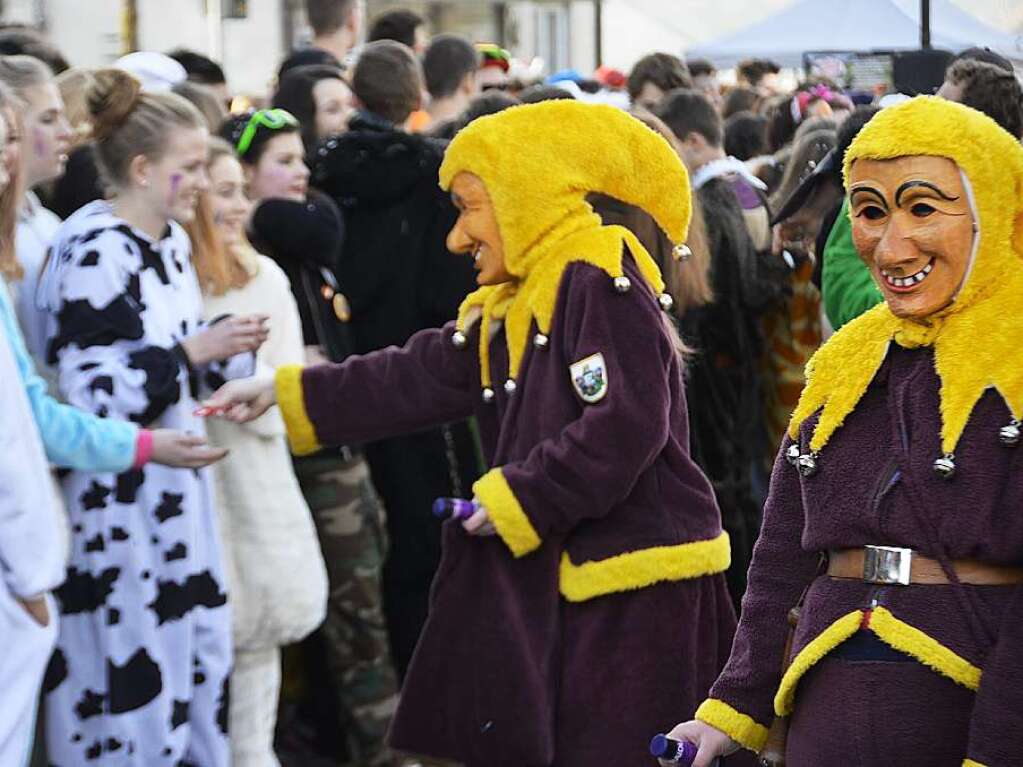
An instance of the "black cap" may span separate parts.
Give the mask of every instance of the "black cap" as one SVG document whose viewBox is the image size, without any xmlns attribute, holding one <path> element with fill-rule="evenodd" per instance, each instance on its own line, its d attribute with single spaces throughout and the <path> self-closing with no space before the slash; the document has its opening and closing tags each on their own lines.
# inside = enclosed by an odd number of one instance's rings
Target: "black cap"
<svg viewBox="0 0 1023 767">
<path fill-rule="evenodd" d="M 772 226 L 783 222 L 799 211 L 822 182 L 826 182 L 828 177 L 839 170 L 837 166 L 839 159 L 836 149 L 831 149 L 817 164 L 809 175 L 803 179 L 782 205 L 771 221 Z"/>
</svg>

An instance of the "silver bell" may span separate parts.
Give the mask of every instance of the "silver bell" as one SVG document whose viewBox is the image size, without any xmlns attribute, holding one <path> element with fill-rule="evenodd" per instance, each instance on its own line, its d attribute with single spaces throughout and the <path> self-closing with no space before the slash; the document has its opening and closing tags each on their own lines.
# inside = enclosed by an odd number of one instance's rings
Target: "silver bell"
<svg viewBox="0 0 1023 767">
<path fill-rule="evenodd" d="M 692 254 L 691 248 L 686 243 L 678 243 L 673 248 L 672 254 L 674 259 L 678 261 L 685 262 L 691 258 Z"/>
<path fill-rule="evenodd" d="M 814 476 L 819 470 L 816 454 L 812 453 L 799 455 L 796 465 L 799 472 L 804 478 L 808 478 Z"/>
<path fill-rule="evenodd" d="M 457 330 L 452 333 L 451 340 L 452 345 L 457 349 L 462 349 L 466 347 L 468 339 L 465 333 L 461 330 Z"/>
<path fill-rule="evenodd" d="M 542 333 L 538 333 L 534 336 L 533 343 L 535 348 L 543 350 L 547 348 L 549 344 L 549 337 Z"/>
<path fill-rule="evenodd" d="M 947 454 L 934 461 L 933 468 L 936 474 L 943 479 L 951 479 L 954 475 L 956 471 L 956 467 L 953 454 Z"/>
<path fill-rule="evenodd" d="M 674 298 L 668 293 L 666 292 L 659 295 L 658 300 L 661 309 L 666 312 L 671 311 L 674 305 Z"/>
<path fill-rule="evenodd" d="M 510 396 L 514 395 L 516 391 L 517 387 L 516 383 L 514 379 L 509 378 L 505 381 L 504 385 L 504 389 L 506 393 Z"/>
<path fill-rule="evenodd" d="M 786 449 L 785 457 L 788 463 L 793 466 L 796 466 L 801 454 L 800 448 L 798 444 L 792 444 Z"/>
<path fill-rule="evenodd" d="M 615 278 L 613 281 L 614 289 L 619 293 L 627 293 L 631 288 L 631 281 L 628 277 L 623 275 Z"/>
<path fill-rule="evenodd" d="M 1013 420 L 1008 425 L 1001 428 L 999 435 L 1000 440 L 1002 444 L 1007 447 L 1014 447 L 1019 444 L 1021 436 L 1020 422 L 1017 420 Z"/>
<path fill-rule="evenodd" d="M 485 387 L 482 392 L 482 398 L 485 403 L 489 404 L 493 402 L 495 398 L 495 394 L 494 390 L 490 387 Z"/>
</svg>

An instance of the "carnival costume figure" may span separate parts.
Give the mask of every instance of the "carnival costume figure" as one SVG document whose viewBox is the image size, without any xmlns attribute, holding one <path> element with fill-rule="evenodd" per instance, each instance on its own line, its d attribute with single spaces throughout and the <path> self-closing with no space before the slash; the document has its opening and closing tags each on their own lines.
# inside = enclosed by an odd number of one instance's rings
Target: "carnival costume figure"
<svg viewBox="0 0 1023 767">
<path fill-rule="evenodd" d="M 416 334 L 405 347 L 357 357 L 338 365 L 279 370 L 275 384 L 257 381 L 226 386 L 208 404 L 227 408 L 228 417 L 245 418 L 277 399 L 296 451 L 328 444 L 370 441 L 476 415 L 490 471 L 473 486 L 487 524 L 445 525 L 443 559 L 433 586 L 431 611 L 406 681 L 390 738 L 397 749 L 477 767 L 628 765 L 642 762 L 650 724 L 696 708 L 728 652 L 735 621 L 722 573 L 729 565 L 729 547 L 709 483 L 689 457 L 682 355 L 663 310 L 671 307 L 658 268 L 630 230 L 603 226 L 584 198 L 600 191 L 647 210 L 676 244 L 685 239 L 690 209 L 687 172 L 665 140 L 619 109 L 564 101 L 517 107 L 474 122 L 452 141 L 440 172 L 441 185 L 451 191 L 461 214 L 448 239 L 450 249 L 475 256 L 483 287 L 465 299 L 455 323 Z"/>
<path fill-rule="evenodd" d="M 1019 142 L 978 111 L 927 96 L 879 112 L 852 143 L 844 164 L 855 243 L 886 300 L 847 325 L 818 352 L 808 365 L 808 382 L 776 464 L 732 656 L 695 718 L 672 733 L 701 744 L 698 767 L 739 745 L 761 750 L 773 717 L 789 717 L 787 745 L 780 751 L 789 767 L 840 765 L 847 767 L 979 765 L 1006 767 L 1023 764 L 1023 449 L 1019 447 L 1023 397 L 1023 369 L 1017 353 L 1023 329 L 1023 154 Z M 783 659 L 790 607 L 803 603 L 787 659 Z"/>
</svg>

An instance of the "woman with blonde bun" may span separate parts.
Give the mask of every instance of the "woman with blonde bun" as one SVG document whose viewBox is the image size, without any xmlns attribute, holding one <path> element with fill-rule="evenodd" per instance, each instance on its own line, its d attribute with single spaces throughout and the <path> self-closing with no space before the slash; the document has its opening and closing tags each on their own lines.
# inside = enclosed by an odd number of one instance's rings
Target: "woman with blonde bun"
<svg viewBox="0 0 1023 767">
<path fill-rule="evenodd" d="M 56 592 L 62 621 L 56 649 L 45 681 L 48 761 L 58 767 L 98 763 L 153 767 L 187 764 L 224 767 L 230 762 L 227 735 L 228 677 L 231 665 L 230 625 L 209 471 L 151 467 L 112 473 L 69 472 L 62 484 L 72 528 L 70 560 L 66 581 Z M 231 316 L 209 324 L 201 321 L 202 297 L 191 261 L 189 239 L 179 224 L 193 218 L 198 196 L 206 187 L 207 129 L 195 108 L 173 93 L 144 94 L 135 78 L 117 70 L 99 70 L 88 93 L 97 160 L 111 199 L 91 202 L 69 218 L 57 232 L 39 288 L 39 302 L 48 312 L 46 361 L 57 368 L 60 393 L 71 404 L 111 419 L 205 433 L 195 399 L 202 390 L 254 369 L 253 353 L 267 336 L 262 316 Z"/>
</svg>

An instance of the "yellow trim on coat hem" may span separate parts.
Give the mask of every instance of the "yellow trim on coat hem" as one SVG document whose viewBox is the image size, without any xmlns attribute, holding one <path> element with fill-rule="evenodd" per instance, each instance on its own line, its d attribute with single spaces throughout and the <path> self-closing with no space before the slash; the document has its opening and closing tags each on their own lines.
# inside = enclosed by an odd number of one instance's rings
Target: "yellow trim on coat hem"
<svg viewBox="0 0 1023 767">
<path fill-rule="evenodd" d="M 695 718 L 723 732 L 745 748 L 754 752 L 759 752 L 768 737 L 768 728 L 760 724 L 744 713 L 740 712 L 721 700 L 711 698 L 706 700 L 700 705 L 695 714 Z"/>
<path fill-rule="evenodd" d="M 514 494 L 500 468 L 494 468 L 489 471 L 473 485 L 473 492 L 478 501 L 486 510 L 498 534 L 516 558 L 521 557 L 533 551 L 540 546 L 541 539 Z"/>
<path fill-rule="evenodd" d="M 922 631 L 900 620 L 884 607 L 878 607 L 873 610 L 869 626 L 880 639 L 893 648 L 912 656 L 923 664 L 948 677 L 957 683 L 976 692 L 980 686 L 981 669 L 960 656 Z"/>
<path fill-rule="evenodd" d="M 560 590 L 565 599 L 571 602 L 580 602 L 607 594 L 643 588 L 659 582 L 684 580 L 722 572 L 729 568 L 731 557 L 730 543 L 727 533 L 723 532 L 715 538 L 670 546 L 663 546 L 633 551 L 597 561 L 590 561 L 577 565 L 572 563 L 566 552 L 562 554 L 560 569 Z"/>
<path fill-rule="evenodd" d="M 796 688 L 803 675 L 827 654 L 858 631 L 862 621 L 863 611 L 857 610 L 838 619 L 806 645 L 792 660 L 783 676 L 774 700 L 774 711 L 779 716 L 788 716 L 793 709 Z"/>
<path fill-rule="evenodd" d="M 274 381 L 276 399 L 286 425 L 288 440 L 293 454 L 299 456 L 312 454 L 323 446 L 318 442 L 314 427 L 308 416 L 305 405 L 302 384 L 303 365 L 284 365 L 277 369 Z"/>
<path fill-rule="evenodd" d="M 963 761 L 962 767 L 986 767 L 988 766 L 968 758 Z"/>
</svg>

